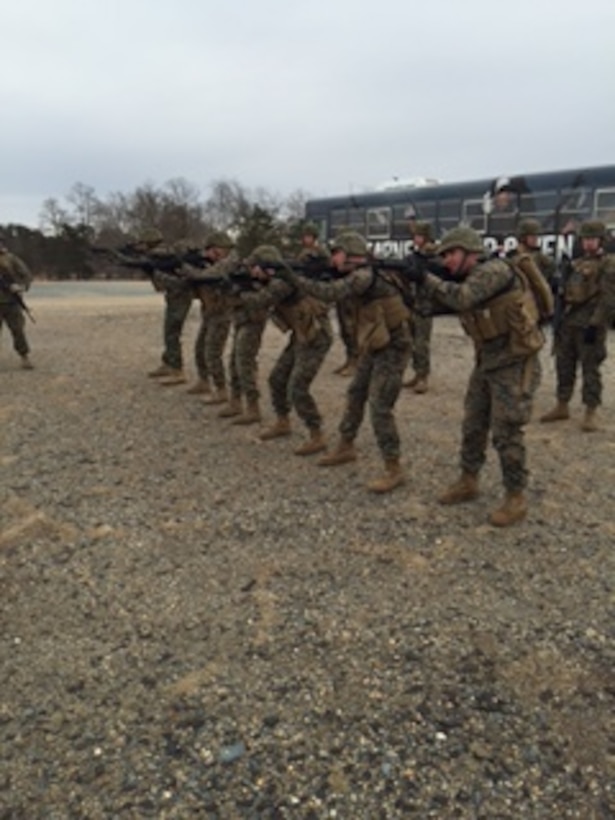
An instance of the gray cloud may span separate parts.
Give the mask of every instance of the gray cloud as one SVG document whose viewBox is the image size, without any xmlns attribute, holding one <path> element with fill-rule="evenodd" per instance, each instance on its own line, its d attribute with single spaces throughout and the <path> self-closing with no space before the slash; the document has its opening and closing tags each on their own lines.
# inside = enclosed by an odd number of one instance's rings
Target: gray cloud
<svg viewBox="0 0 615 820">
<path fill-rule="evenodd" d="M 299 187 L 318 195 L 365 189 L 395 175 L 463 179 L 612 162 L 614 60 L 611 39 L 615 24 L 613 0 L 566 1 L 520 0 L 511 5 L 481 0 L 433 0 L 429 3 L 314 0 L 297 8 L 281 0 L 264 0 L 255 6 L 184 0 L 128 0 L 100 3 L 96 0 L 23 0 L 4 11 L 0 68 L 2 72 L 3 150 L 0 159 L 0 222 L 21 221 L 35 224 L 43 198 L 64 195 L 77 180 L 92 185 L 100 195 L 116 190 L 126 191 L 147 180 L 161 182 L 180 175 L 201 186 L 224 176 L 284 193 Z"/>
</svg>

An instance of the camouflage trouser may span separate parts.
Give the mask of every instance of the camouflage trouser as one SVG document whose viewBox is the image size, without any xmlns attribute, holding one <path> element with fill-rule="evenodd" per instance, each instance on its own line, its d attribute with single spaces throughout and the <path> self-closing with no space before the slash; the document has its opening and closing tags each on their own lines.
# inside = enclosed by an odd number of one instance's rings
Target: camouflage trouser
<svg viewBox="0 0 615 820">
<path fill-rule="evenodd" d="M 363 419 L 366 401 L 369 402 L 371 422 L 378 445 L 384 459 L 398 458 L 400 454 L 400 440 L 393 410 L 401 389 L 403 373 L 408 360 L 410 342 L 408 329 L 405 323 L 402 327 L 392 331 L 392 342 L 384 349 L 373 352 L 366 352 L 360 357 L 356 373 L 348 389 L 346 409 L 338 430 L 343 439 L 350 441 L 355 438 Z"/>
<path fill-rule="evenodd" d="M 207 366 L 206 353 L 207 317 L 201 308 L 201 319 L 199 328 L 194 345 L 194 354 L 195 364 L 199 379 L 207 381 L 209 377 L 209 371 Z"/>
<path fill-rule="evenodd" d="M 164 351 L 162 355 L 163 363 L 175 369 L 182 369 L 183 363 L 181 340 L 182 331 L 193 301 L 193 290 L 183 291 L 166 291 L 165 293 L 165 311 L 163 332 L 164 338 Z"/>
<path fill-rule="evenodd" d="M 257 358 L 260 347 L 266 320 L 246 322 L 234 327 L 233 343 L 230 361 L 230 370 L 231 392 L 233 398 L 239 398 L 244 397 L 249 404 L 258 401 L 260 395 L 257 385 Z"/>
<path fill-rule="evenodd" d="M 223 360 L 224 349 L 227 341 L 231 325 L 230 311 L 214 312 L 202 310 L 201 327 L 204 337 L 204 352 L 206 368 L 208 373 L 217 389 L 223 389 L 226 385 L 226 375 Z"/>
<path fill-rule="evenodd" d="M 601 404 L 602 392 L 602 383 L 600 367 L 607 355 L 606 344 L 606 329 L 600 326 L 595 344 L 589 345 L 583 343 L 583 327 L 562 326 L 557 333 L 555 347 L 557 382 L 557 397 L 559 401 L 568 403 L 572 397 L 576 379 L 577 366 L 580 362 L 582 377 L 582 401 L 587 407 L 594 408 Z"/>
<path fill-rule="evenodd" d="M 29 346 L 25 334 L 25 318 L 22 310 L 18 305 L 5 303 L 0 302 L 0 329 L 5 322 L 12 336 L 14 350 L 21 356 L 25 356 L 29 354 Z"/>
<path fill-rule="evenodd" d="M 357 331 L 354 313 L 351 307 L 346 302 L 342 301 L 335 304 L 336 314 L 341 339 L 345 349 L 347 360 L 354 360 L 358 358 L 357 339 Z"/>
<path fill-rule="evenodd" d="M 523 429 L 530 419 L 533 396 L 540 381 L 540 363 L 537 355 L 527 360 L 494 370 L 485 372 L 476 367 L 471 374 L 465 398 L 462 430 L 461 463 L 462 470 L 474 475 L 478 474 L 485 461 L 489 429 L 492 435 L 492 442 L 498 454 L 505 488 L 507 492 L 521 491 L 527 484 L 526 454 Z"/>
<path fill-rule="evenodd" d="M 322 364 L 332 344 L 332 332 L 328 319 L 314 340 L 309 343 L 299 343 L 294 333 L 275 364 L 269 376 L 269 383 L 272 405 L 277 416 L 288 416 L 292 406 L 310 431 L 320 429 L 322 425 L 322 417 L 310 392 L 310 387 Z"/>
<path fill-rule="evenodd" d="M 416 376 L 423 378 L 428 377 L 430 372 L 430 346 L 433 323 L 433 318 L 430 316 L 422 316 L 414 313 L 412 325 L 412 365 Z"/>
</svg>

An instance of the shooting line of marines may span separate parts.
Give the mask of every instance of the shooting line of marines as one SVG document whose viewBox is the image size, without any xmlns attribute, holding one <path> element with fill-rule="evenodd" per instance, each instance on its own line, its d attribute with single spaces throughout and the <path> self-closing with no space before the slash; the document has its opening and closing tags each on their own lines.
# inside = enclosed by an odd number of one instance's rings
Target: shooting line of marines
<svg viewBox="0 0 615 820">
<path fill-rule="evenodd" d="M 598 430 L 597 410 L 602 398 L 601 365 L 606 357 L 607 330 L 615 318 L 615 255 L 605 253 L 606 227 L 599 221 L 584 221 L 579 232 L 580 253 L 555 272 L 555 264 L 540 252 L 540 223 L 530 219 L 519 222 L 517 247 L 511 254 L 486 258 L 483 241 L 475 230 L 462 226 L 449 230 L 436 245 L 429 223 L 412 222 L 413 252 L 403 261 L 373 259 L 364 236 L 352 230 L 342 230 L 327 250 L 319 245 L 316 225 L 304 225 L 301 254 L 290 263 L 274 245 L 261 245 L 242 261 L 228 233 L 211 233 L 198 256 L 183 254 L 181 264 L 168 265 L 169 253 L 158 231 L 147 231 L 133 247 L 126 264 L 148 270 L 155 288 L 165 294 L 164 349 L 160 366 L 147 375 L 167 386 L 185 384 L 180 335 L 194 298 L 200 299 L 201 321 L 194 348 L 198 380 L 187 392 L 203 396 L 207 405 L 220 405 L 218 415 L 239 426 L 261 423 L 257 359 L 267 321 L 271 319 L 288 337 L 268 377 L 274 421 L 260 430 L 259 438 L 264 441 L 290 436 L 293 409 L 306 428 L 307 438 L 293 451 L 298 456 L 318 455 L 318 465 L 331 468 L 358 460 L 355 440 L 368 406 L 375 438 L 383 460 L 384 471 L 366 486 L 374 493 L 387 493 L 405 483 L 394 407 L 404 385 L 420 394 L 428 391 L 430 339 L 434 314 L 457 313 L 475 348 L 475 360 L 465 395 L 460 454 L 460 475 L 437 499 L 446 506 L 471 501 L 479 495 L 479 473 L 485 462 L 489 433 L 500 462 L 505 497 L 488 518 L 492 526 L 507 527 L 526 517 L 528 476 L 524 430 L 531 417 L 533 397 L 540 381 L 540 352 L 545 343 L 544 325 L 553 320 L 557 382 L 555 407 L 539 419 L 544 423 L 568 419 L 578 366 L 582 372 L 583 432 Z M 337 442 L 330 450 L 323 431 L 323 419 L 310 388 L 332 345 L 334 336 L 328 309 L 334 303 L 348 360 L 336 371 L 351 377 Z M 4 286 L 0 292 L 0 320 L 15 309 L 14 292 Z M 222 355 L 232 331 L 228 378 Z M 0 253 L 0 271 L 11 268 L 11 254 Z M 404 384 L 404 375 L 410 362 L 415 374 Z"/>
</svg>

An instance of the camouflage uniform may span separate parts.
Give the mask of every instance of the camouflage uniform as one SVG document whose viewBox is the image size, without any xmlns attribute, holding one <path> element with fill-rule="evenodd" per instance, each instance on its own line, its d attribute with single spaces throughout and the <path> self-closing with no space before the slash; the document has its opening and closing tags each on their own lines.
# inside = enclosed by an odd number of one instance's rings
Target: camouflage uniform
<svg viewBox="0 0 615 820">
<path fill-rule="evenodd" d="M 353 374 L 358 357 L 356 317 L 351 301 L 346 299 L 335 302 L 335 310 L 338 329 L 345 351 L 346 361 L 333 372 L 346 376 Z M 315 246 L 304 248 L 297 257 L 299 262 L 317 259 L 328 262 L 330 257 L 328 252 L 316 244 Z M 317 237 L 318 233 L 316 224 L 308 223 L 304 229 L 304 233 L 308 232 Z"/>
<path fill-rule="evenodd" d="M 415 286 L 414 293 L 414 306 L 411 328 L 412 345 L 411 350 L 411 361 L 415 376 L 407 385 L 415 388 L 420 385 L 419 392 L 425 392 L 427 380 L 430 374 L 430 350 L 433 325 L 433 307 L 431 298 L 425 288 Z M 436 251 L 436 246 L 432 241 L 431 227 L 430 223 L 418 222 L 415 227 L 413 233 L 424 236 L 429 241 L 419 250 L 413 251 L 407 261 L 412 265 L 426 271 L 429 260 L 434 258 Z"/>
<path fill-rule="evenodd" d="M 254 308 L 273 307 L 272 317 L 276 325 L 286 332 L 290 330 L 290 339 L 275 364 L 269 376 L 269 384 L 273 408 L 278 418 L 287 418 L 292 406 L 310 431 L 320 430 L 322 426 L 322 417 L 310 392 L 310 387 L 332 344 L 332 331 L 325 307 L 304 295 L 293 285 L 279 278 L 271 279 L 266 287 L 256 293 L 244 293 L 241 297 L 247 306 Z M 267 261 L 277 261 L 274 247 L 263 246 L 256 249 L 251 256 L 254 264 L 266 265 Z"/>
<path fill-rule="evenodd" d="M 215 284 L 196 285 L 198 298 L 201 302 L 201 327 L 199 332 L 204 340 L 204 356 L 208 373 L 220 395 L 225 391 L 227 382 L 223 359 L 224 349 L 229 335 L 231 324 L 231 303 L 228 296 L 217 288 Z M 230 250 L 226 257 L 204 269 L 199 271 L 194 271 L 194 278 L 206 282 L 209 278 L 214 280 L 229 276 L 239 266 L 239 258 L 236 250 Z"/>
<path fill-rule="evenodd" d="M 163 363 L 174 370 L 183 371 L 183 358 L 181 342 L 182 332 L 194 298 L 192 287 L 178 278 L 167 274 L 157 272 L 152 276 L 157 282 L 159 289 L 163 290 L 165 301 L 165 310 L 163 328 L 164 350 L 161 358 Z"/>
<path fill-rule="evenodd" d="M 5 283 L 6 289 L 0 287 L 0 329 L 5 322 L 12 336 L 14 349 L 22 359 L 22 365 L 27 368 L 32 367 L 28 358 L 30 350 L 25 333 L 25 319 L 23 310 L 11 293 L 11 288 L 21 291 L 28 291 L 32 281 L 32 275 L 25 263 L 1 244 L 0 249 L 0 276 Z"/>
<path fill-rule="evenodd" d="M 518 243 L 516 251 L 517 254 L 529 254 L 540 272 L 553 289 L 556 272 L 556 267 L 555 260 L 542 252 L 539 247 L 534 247 L 527 244 L 526 240 L 531 236 L 540 236 L 543 232 L 541 224 L 537 220 L 531 219 L 524 219 L 519 224 L 517 233 Z"/>
<path fill-rule="evenodd" d="M 262 308 L 255 308 L 251 305 L 247 305 L 240 299 L 234 305 L 232 309 L 233 340 L 230 363 L 231 398 L 237 400 L 245 398 L 248 407 L 254 407 L 258 402 L 260 395 L 257 383 L 257 359 L 267 318 L 267 312 Z"/>
<path fill-rule="evenodd" d="M 475 265 L 461 282 L 445 281 L 429 273 L 425 277 L 425 286 L 434 298 L 446 307 L 461 314 L 462 324 L 476 344 L 476 359 L 465 396 L 460 463 L 463 476 L 474 481 L 485 461 L 488 436 L 491 428 L 492 442 L 498 454 L 507 497 L 519 498 L 528 478 L 523 429 L 530 419 L 533 396 L 540 380 L 538 352 L 545 340 L 538 327 L 538 313 L 530 321 L 526 303 L 519 312 L 528 316 L 524 346 L 513 344 L 513 332 L 507 319 L 496 323 L 493 317 L 498 299 L 515 299 L 524 289 L 511 265 L 502 260 L 492 259 Z M 453 229 L 442 240 L 441 251 L 460 248 L 467 253 L 481 253 L 482 240 L 472 229 Z M 443 503 L 453 503 L 473 497 L 475 491 L 462 498 L 454 493 L 442 497 Z M 484 330 L 486 321 L 493 325 L 492 333 Z"/>
<path fill-rule="evenodd" d="M 376 305 L 381 300 L 391 300 L 397 303 L 396 308 L 399 319 L 393 326 L 386 328 L 386 342 L 376 346 L 370 342 L 368 330 L 364 340 L 358 320 L 358 340 L 360 356 L 356 372 L 348 389 L 346 409 L 339 427 L 342 442 L 351 443 L 355 439 L 364 417 L 365 405 L 369 403 L 372 425 L 379 448 L 386 463 L 398 460 L 400 455 L 400 439 L 394 416 L 394 406 L 400 393 L 403 372 L 409 355 L 410 339 L 408 323 L 409 312 L 403 305 L 398 288 L 384 277 L 375 273 L 370 267 L 364 265 L 353 269 L 341 279 L 330 282 L 301 280 L 301 286 L 305 292 L 325 302 L 346 301 L 353 305 L 355 317 L 371 305 Z"/>
<path fill-rule="evenodd" d="M 573 396 L 577 367 L 580 363 L 582 374 L 582 402 L 591 411 L 602 403 L 602 383 L 600 367 L 607 355 L 606 342 L 608 326 L 615 315 L 615 255 L 605 254 L 601 248 L 596 254 L 587 253 L 572 261 L 563 285 L 563 315 L 555 337 L 555 348 L 557 379 L 557 398 L 560 403 L 567 404 Z M 601 223 L 589 222 L 582 225 L 580 235 L 604 237 L 606 231 L 600 227 Z"/>
</svg>

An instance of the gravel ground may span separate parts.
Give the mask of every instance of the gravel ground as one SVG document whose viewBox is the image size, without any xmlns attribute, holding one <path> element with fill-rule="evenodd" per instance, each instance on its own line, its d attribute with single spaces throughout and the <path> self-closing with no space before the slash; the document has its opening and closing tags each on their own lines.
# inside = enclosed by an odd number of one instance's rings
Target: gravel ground
<svg viewBox="0 0 615 820">
<path fill-rule="evenodd" d="M 453 318 L 438 319 L 435 330 L 433 389 L 420 397 L 405 391 L 397 406 L 409 483 L 387 497 L 372 497 L 363 485 L 381 466 L 369 424 L 360 432 L 358 463 L 327 471 L 291 454 L 302 433 L 297 423 L 293 438 L 260 444 L 254 428 L 231 427 L 183 387 L 162 388 L 143 374 L 158 361 L 162 303 L 155 294 L 138 297 L 132 284 L 108 299 L 98 288 L 36 287 L 31 300 L 38 322 L 28 327 L 36 371 L 20 371 L 5 335 L 0 352 L 0 818 L 423 818 L 615 818 L 615 628 L 614 623 L 615 365 L 607 361 L 602 431 L 581 434 L 578 399 L 571 422 L 529 426 L 531 515 L 523 525 L 499 532 L 485 522 L 501 494 L 498 469 L 491 451 L 478 501 L 446 510 L 433 499 L 455 475 L 463 390 L 471 364 L 471 348 Z M 333 437 L 348 382 L 330 372 L 343 356 L 334 348 L 315 387 Z M 543 384 L 536 401 L 536 416 L 552 404 L 554 366 L 545 352 Z M 283 338 L 271 327 L 261 357 L 262 385 Z M 198 322 L 196 306 L 185 333 L 188 358 Z"/>
</svg>

